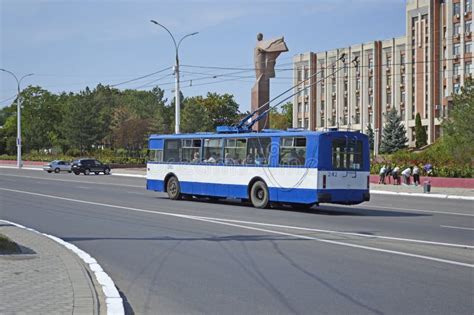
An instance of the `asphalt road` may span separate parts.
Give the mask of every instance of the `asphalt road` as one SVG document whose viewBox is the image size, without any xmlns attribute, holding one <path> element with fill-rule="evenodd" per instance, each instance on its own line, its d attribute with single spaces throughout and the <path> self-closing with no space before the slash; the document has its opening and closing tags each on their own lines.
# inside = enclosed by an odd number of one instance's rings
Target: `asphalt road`
<svg viewBox="0 0 474 315">
<path fill-rule="evenodd" d="M 193 201 L 171 201 L 163 194 L 145 191 L 145 179 L 110 176 L 77 176 L 69 174 L 51 174 L 26 170 L 0 169 L 0 219 L 10 220 L 59 237 L 76 245 L 96 258 L 113 280 L 129 302 L 129 311 L 139 314 L 258 314 L 472 314 L 474 307 L 474 211 L 472 201 L 374 195 L 371 202 L 351 207 L 326 205 L 308 211 L 296 211 L 284 208 L 258 210 L 234 201 L 211 202 Z"/>
</svg>

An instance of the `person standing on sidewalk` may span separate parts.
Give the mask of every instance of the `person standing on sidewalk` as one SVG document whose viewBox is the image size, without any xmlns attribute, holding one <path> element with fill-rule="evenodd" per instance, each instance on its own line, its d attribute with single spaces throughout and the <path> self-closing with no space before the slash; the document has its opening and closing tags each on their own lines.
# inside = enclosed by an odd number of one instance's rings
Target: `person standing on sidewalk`
<svg viewBox="0 0 474 315">
<path fill-rule="evenodd" d="M 399 175 L 400 169 L 397 165 L 392 171 L 393 184 L 396 185 L 400 185 L 400 177 Z"/>
<path fill-rule="evenodd" d="M 413 168 L 413 178 L 415 186 L 418 186 L 420 183 L 420 172 L 419 168 L 415 165 Z"/>
<path fill-rule="evenodd" d="M 408 185 L 410 184 L 411 168 L 409 167 L 404 170 L 403 170 L 401 174 L 402 174 L 403 178 L 403 183 L 404 185 Z"/>
<path fill-rule="evenodd" d="M 391 180 L 390 177 L 392 174 L 392 170 L 393 172 L 391 164 L 389 164 L 386 169 L 385 175 L 385 179 L 388 180 L 388 184 L 391 184 Z M 385 185 L 385 182 L 384 183 Z"/>
<path fill-rule="evenodd" d="M 381 184 L 385 184 L 385 179 L 386 167 L 387 166 L 383 165 L 379 172 L 379 182 L 377 183 Z"/>
</svg>

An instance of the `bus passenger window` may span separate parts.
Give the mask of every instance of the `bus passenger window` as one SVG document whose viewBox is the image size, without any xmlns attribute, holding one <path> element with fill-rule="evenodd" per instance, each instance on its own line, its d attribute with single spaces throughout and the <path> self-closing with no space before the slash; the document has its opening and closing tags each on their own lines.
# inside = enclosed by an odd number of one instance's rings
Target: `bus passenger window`
<svg viewBox="0 0 474 315">
<path fill-rule="evenodd" d="M 248 139 L 247 152 L 245 159 L 241 164 L 252 165 L 268 165 L 270 148 L 271 146 L 271 138 L 267 137 L 257 137 Z"/>
<path fill-rule="evenodd" d="M 245 159 L 246 155 L 247 139 L 226 139 L 225 141 L 224 158 L 224 163 L 227 164 L 242 164 L 242 163 Z"/>
<path fill-rule="evenodd" d="M 205 139 L 204 142 L 204 155 L 202 159 L 203 162 L 212 163 L 221 163 L 222 161 L 222 146 L 223 140 L 221 139 Z"/>
<path fill-rule="evenodd" d="M 164 162 L 171 163 L 178 163 L 180 160 L 180 150 L 181 140 L 165 140 L 164 145 Z"/>
<path fill-rule="evenodd" d="M 158 150 L 150 149 L 148 153 L 148 161 L 151 162 L 162 162 L 163 152 L 163 150 Z"/>
<path fill-rule="evenodd" d="M 300 166 L 305 165 L 306 157 L 306 138 L 302 137 L 287 137 L 281 138 L 280 145 L 280 165 L 285 165 Z"/>
<path fill-rule="evenodd" d="M 334 139 L 332 143 L 332 165 L 334 169 L 339 170 L 358 170 L 362 169 L 362 141 L 358 140 L 345 139 L 339 138 L 341 139 Z"/>
<path fill-rule="evenodd" d="M 182 142 L 182 147 L 181 162 L 188 162 L 196 163 L 200 162 L 200 156 L 201 140 L 199 139 L 183 139 Z"/>
</svg>

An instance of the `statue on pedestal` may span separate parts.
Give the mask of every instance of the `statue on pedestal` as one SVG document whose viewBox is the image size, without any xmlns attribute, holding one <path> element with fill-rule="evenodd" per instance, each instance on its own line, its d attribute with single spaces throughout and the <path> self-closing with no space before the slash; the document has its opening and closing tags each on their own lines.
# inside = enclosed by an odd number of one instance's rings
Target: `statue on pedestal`
<svg viewBox="0 0 474 315">
<path fill-rule="evenodd" d="M 267 104 L 269 100 L 270 84 L 270 78 L 275 78 L 275 65 L 277 57 L 283 52 L 289 51 L 283 37 L 269 40 L 263 40 L 263 36 L 260 32 L 257 36 L 257 43 L 254 52 L 254 56 L 256 79 L 256 83 L 252 89 L 251 110 L 252 112 L 260 108 L 258 111 L 259 114 L 263 112 L 269 108 L 269 104 Z M 258 131 L 264 128 L 269 128 L 269 115 L 254 124 L 253 128 Z M 265 103 L 266 105 L 262 107 Z"/>
</svg>

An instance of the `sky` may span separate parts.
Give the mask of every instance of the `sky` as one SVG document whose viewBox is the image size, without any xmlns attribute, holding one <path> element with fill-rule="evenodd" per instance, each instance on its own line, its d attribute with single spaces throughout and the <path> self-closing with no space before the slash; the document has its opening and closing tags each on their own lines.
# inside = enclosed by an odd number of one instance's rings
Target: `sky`
<svg viewBox="0 0 474 315">
<path fill-rule="evenodd" d="M 283 36 L 290 51 L 281 54 L 277 61 L 275 78 L 271 80 L 271 98 L 292 86 L 292 57 L 308 51 L 318 52 L 370 41 L 402 36 L 405 34 L 405 0 L 206 0 L 194 1 L 138 0 L 134 1 L 90 0 L 0 0 L 0 67 L 13 72 L 19 77 L 31 73 L 35 74 L 23 80 L 21 86 L 38 85 L 54 93 L 67 92 L 78 92 L 87 86 L 93 88 L 99 83 L 106 85 L 120 84 L 116 88 L 148 90 L 157 85 L 164 90 L 167 100 L 173 99 L 174 77 L 171 67 L 175 61 L 175 50 L 170 36 L 165 30 L 149 22 L 153 19 L 166 26 L 173 34 L 177 41 L 184 35 L 194 32 L 200 32 L 183 40 L 179 50 L 181 77 L 181 90 L 184 96 L 205 95 L 209 92 L 233 94 L 242 111 L 250 109 L 251 89 L 255 81 L 255 73 L 253 69 L 253 50 L 255 46 L 257 33 L 262 32 L 265 39 Z M 10 105 L 16 93 L 16 82 L 12 76 L 0 71 L 0 107 Z M 162 72 L 124 84 L 119 83 L 160 71 Z"/>
</svg>

